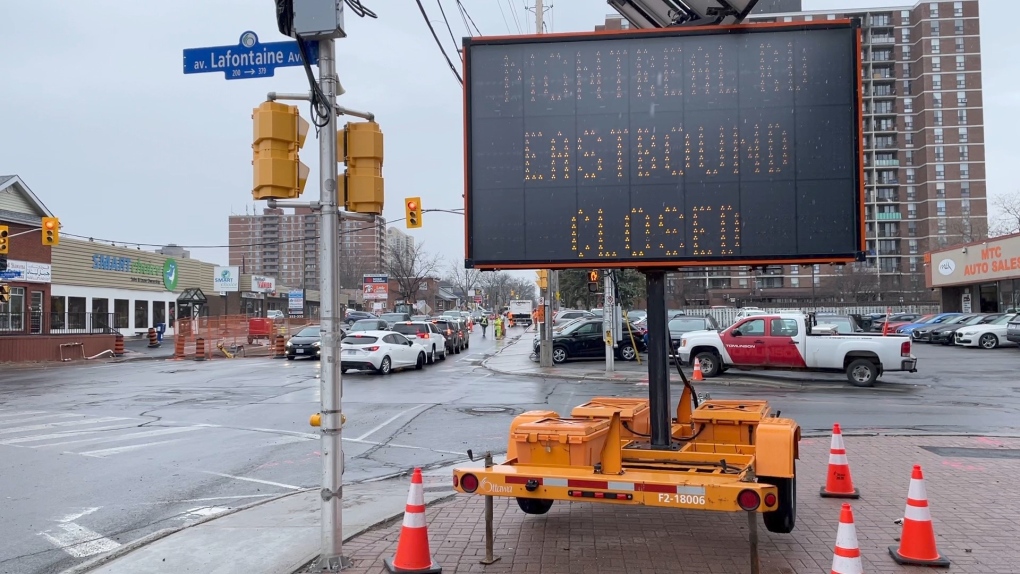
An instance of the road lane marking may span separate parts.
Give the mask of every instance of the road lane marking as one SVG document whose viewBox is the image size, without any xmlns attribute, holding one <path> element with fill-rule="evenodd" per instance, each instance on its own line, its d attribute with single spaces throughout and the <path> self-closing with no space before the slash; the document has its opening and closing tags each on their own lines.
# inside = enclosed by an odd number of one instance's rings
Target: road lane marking
<svg viewBox="0 0 1020 574">
<path fill-rule="evenodd" d="M 94 531 L 76 524 L 75 520 L 99 510 L 99 507 L 92 507 L 79 512 L 67 515 L 57 521 L 57 527 L 61 532 L 46 531 L 38 533 L 60 549 L 76 558 L 86 558 L 114 550 L 122 546 L 117 542 L 105 537 Z"/>
<path fill-rule="evenodd" d="M 321 434 L 317 433 L 310 433 L 295 431 L 265 428 L 255 427 L 246 427 L 210 424 L 206 426 L 212 427 L 257 432 L 288 435 L 312 439 L 317 439 L 321 438 Z"/>
<path fill-rule="evenodd" d="M 210 471 L 198 471 L 203 473 L 221 477 L 273 486 L 294 490 L 305 490 L 305 488 L 297 486 L 264 480 L 221 473 Z"/>
<path fill-rule="evenodd" d="M 181 439 L 172 439 L 169 440 L 138 444 L 83 452 L 69 452 L 66 454 L 77 454 L 83 456 L 94 457 L 101 458 L 114 455 L 150 447 L 155 445 L 166 444 L 180 441 Z"/>
<path fill-rule="evenodd" d="M 228 507 L 207 506 L 205 507 L 199 507 L 188 510 L 182 516 L 178 517 L 184 519 L 191 518 L 201 518 L 219 515 L 232 509 Z"/>
<path fill-rule="evenodd" d="M 421 408 L 431 406 L 427 404 L 421 404 L 414 407 L 402 411 L 360 436 L 355 439 L 359 441 L 363 440 L 382 429 L 406 414 Z"/>
<path fill-rule="evenodd" d="M 207 427 L 201 426 L 190 426 L 188 427 L 172 427 L 109 437 L 96 437 L 38 445 L 29 448 L 43 448 L 63 445 L 85 443 L 92 443 L 97 444 L 115 442 L 143 438 L 188 432 L 202 429 Z"/>
<path fill-rule="evenodd" d="M 410 445 L 406 445 L 394 443 L 386 443 L 364 440 L 356 438 L 342 438 L 343 441 L 380 447 L 388 447 L 408 449 L 419 450 L 426 450 L 431 452 L 460 455 L 464 455 L 464 453 L 430 448 Z"/>
<path fill-rule="evenodd" d="M 68 421 L 34 425 L 22 427 L 0 429 L 0 434 L 9 434 L 34 431 L 39 430 L 45 430 L 56 427 L 77 426 L 82 425 L 103 423 L 116 421 L 131 420 L 133 418 L 123 417 L 102 417 L 90 420 Z"/>
<path fill-rule="evenodd" d="M 32 442 L 42 440 L 48 440 L 56 438 L 65 438 L 109 430 L 131 428 L 124 425 L 124 424 L 110 426 L 98 427 L 86 430 L 65 431 L 56 433 L 15 438 L 0 440 L 0 445 L 14 445 L 26 442 Z"/>
<path fill-rule="evenodd" d="M 163 505 L 184 503 L 207 502 L 223 500 L 228 500 L 250 498 L 264 498 L 278 496 L 275 494 L 249 494 L 247 495 L 223 496 L 176 500 L 165 500 L 154 502 L 142 502 L 137 504 L 142 505 Z"/>
<path fill-rule="evenodd" d="M 45 414 L 45 411 L 7 411 L 3 412 L 0 412 L 0 419 L 4 418 L 22 416 L 30 415 Z"/>
<path fill-rule="evenodd" d="M 47 420 L 59 418 L 78 417 L 83 417 L 87 415 L 75 414 L 46 414 L 45 417 L 35 416 L 29 416 L 22 418 L 0 420 L 0 425 L 20 424 L 33 421 L 38 422 L 41 418 L 45 418 Z"/>
</svg>

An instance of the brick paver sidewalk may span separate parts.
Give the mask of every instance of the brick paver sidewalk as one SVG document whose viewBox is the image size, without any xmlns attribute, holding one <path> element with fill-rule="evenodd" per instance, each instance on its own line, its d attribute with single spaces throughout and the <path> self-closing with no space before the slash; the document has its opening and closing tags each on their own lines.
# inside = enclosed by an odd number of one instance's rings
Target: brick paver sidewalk
<svg viewBox="0 0 1020 574">
<path fill-rule="evenodd" d="M 495 498 L 495 554 L 502 560 L 486 567 L 478 562 L 484 555 L 484 521 L 482 497 L 460 495 L 426 510 L 432 553 L 445 573 L 623 574 L 746 573 L 749 569 L 746 515 L 581 503 L 557 502 L 546 516 L 524 515 L 512 499 Z M 854 484 L 861 490 L 862 498 L 852 502 L 865 573 L 936 572 L 928 568 L 899 566 L 893 562 L 886 547 L 897 544 L 901 528 L 894 523 L 903 513 L 912 464 L 923 466 L 939 551 L 953 560 L 949 572 L 981 574 L 1020 573 L 1020 440 L 982 437 L 943 437 L 845 436 Z M 818 490 L 824 481 L 828 455 L 828 438 L 803 439 L 798 474 L 798 511 L 796 531 L 786 535 L 769 533 L 759 521 L 762 574 L 830 573 L 841 500 L 819 498 Z M 345 553 L 356 561 L 351 573 L 383 573 L 382 558 L 393 557 L 400 528 L 400 521 L 366 532 L 345 544 Z"/>
</svg>

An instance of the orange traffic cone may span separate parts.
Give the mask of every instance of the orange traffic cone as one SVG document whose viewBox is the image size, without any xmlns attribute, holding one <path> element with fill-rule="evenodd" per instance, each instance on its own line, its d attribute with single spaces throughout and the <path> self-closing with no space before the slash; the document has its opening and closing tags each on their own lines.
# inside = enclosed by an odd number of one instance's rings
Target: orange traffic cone
<svg viewBox="0 0 1020 574">
<path fill-rule="evenodd" d="M 701 369 L 700 365 L 700 361 L 695 357 L 694 362 L 692 380 L 694 382 L 703 381 L 704 379 Z"/>
<path fill-rule="evenodd" d="M 893 546 L 889 547 L 890 554 L 897 563 L 903 565 L 918 565 L 948 567 L 951 562 L 937 551 L 936 544 L 921 466 L 914 465 L 908 493 L 899 548 Z"/>
<path fill-rule="evenodd" d="M 850 504 L 843 503 L 841 510 L 831 571 L 834 574 L 863 574 L 863 569 L 858 541 L 855 529 L 852 510 Z"/>
<path fill-rule="evenodd" d="M 851 498 L 855 499 L 860 497 L 860 491 L 854 487 L 839 423 L 835 423 L 833 427 L 826 484 L 820 489 L 820 496 L 828 498 Z"/>
<path fill-rule="evenodd" d="M 443 570 L 432 558 L 430 553 L 425 513 L 424 495 L 421 468 L 415 468 L 413 473 L 401 531 L 395 556 L 392 560 L 384 559 L 384 564 L 388 572 L 395 574 L 399 573 L 408 574 L 440 574 Z"/>
</svg>

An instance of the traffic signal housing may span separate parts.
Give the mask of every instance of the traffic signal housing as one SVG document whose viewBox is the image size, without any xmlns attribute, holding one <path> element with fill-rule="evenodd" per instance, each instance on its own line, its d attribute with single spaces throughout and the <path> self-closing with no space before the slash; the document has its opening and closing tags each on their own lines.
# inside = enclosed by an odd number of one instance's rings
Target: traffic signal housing
<svg viewBox="0 0 1020 574">
<path fill-rule="evenodd" d="M 377 123 L 372 121 L 366 122 L 349 122 L 337 133 L 337 161 L 345 164 L 347 168 L 343 174 L 344 188 L 344 206 L 347 211 L 368 214 L 381 215 L 384 207 L 384 181 L 382 175 L 382 169 L 384 154 L 383 135 Z"/>
<path fill-rule="evenodd" d="M 59 230 L 60 225 L 58 217 L 43 217 L 41 223 L 42 243 L 43 245 L 52 246 L 58 245 L 60 241 Z"/>
<path fill-rule="evenodd" d="M 588 273 L 588 286 L 589 292 L 594 293 L 598 292 L 599 288 L 599 270 L 590 270 Z"/>
<path fill-rule="evenodd" d="M 4 284 L 0 286 L 0 303 L 6 303 L 10 301 L 10 297 L 11 289 L 9 285 Z"/>
<path fill-rule="evenodd" d="M 274 199 L 290 199 L 299 197 L 303 193 L 310 169 L 300 161 L 299 154 L 307 136 L 309 125 L 300 115 L 297 107 L 275 102 L 266 101 L 254 108 L 252 116 L 253 122 L 253 182 L 252 195 L 255 200 Z"/>
<path fill-rule="evenodd" d="M 405 198 L 405 207 L 406 227 L 410 229 L 422 227 L 422 210 L 420 197 Z"/>
<path fill-rule="evenodd" d="M 548 289 L 548 270 L 539 270 L 535 272 L 537 277 L 536 282 L 539 288 L 543 290 Z"/>
<path fill-rule="evenodd" d="M 9 227 L 5 225 L 0 225 L 0 255 L 5 255 L 9 253 Z"/>
</svg>

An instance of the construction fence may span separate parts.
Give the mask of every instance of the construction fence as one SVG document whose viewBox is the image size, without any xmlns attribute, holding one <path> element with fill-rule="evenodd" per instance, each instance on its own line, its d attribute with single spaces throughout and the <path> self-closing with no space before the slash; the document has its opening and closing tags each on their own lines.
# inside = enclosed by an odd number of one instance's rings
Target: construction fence
<svg viewBox="0 0 1020 574">
<path fill-rule="evenodd" d="M 243 315 L 222 315 L 207 317 L 177 319 L 174 340 L 174 358 L 199 360 L 215 358 L 231 358 L 235 356 L 260 355 L 273 355 L 278 352 L 276 342 L 278 336 L 286 340 L 306 326 L 312 324 L 313 320 L 306 318 L 293 318 L 273 319 L 254 317 Z"/>
</svg>

